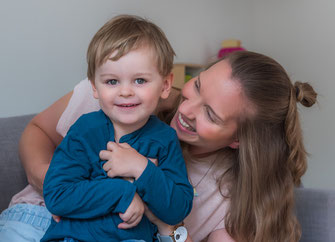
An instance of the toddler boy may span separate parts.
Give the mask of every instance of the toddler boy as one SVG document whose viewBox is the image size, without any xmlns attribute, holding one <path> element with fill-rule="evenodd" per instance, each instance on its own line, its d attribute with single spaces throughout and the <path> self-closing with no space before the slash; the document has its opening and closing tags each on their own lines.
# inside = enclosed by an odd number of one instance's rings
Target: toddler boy
<svg viewBox="0 0 335 242">
<path fill-rule="evenodd" d="M 41 241 L 63 240 L 67 238 L 82 241 L 121 241 L 130 239 L 152 241 L 157 228 L 143 215 L 142 200 L 156 216 L 168 224 L 176 224 L 182 221 L 189 213 L 192 207 L 193 191 L 187 177 L 186 169 L 179 142 L 174 130 L 153 115 L 160 98 L 165 99 L 169 96 L 173 78 L 172 71 L 174 52 L 163 32 L 153 23 L 135 16 L 121 15 L 106 23 L 94 36 L 89 46 L 87 54 L 88 66 L 88 77 L 92 85 L 94 97 L 98 99 L 102 110 L 83 115 L 76 121 L 56 150 L 45 178 L 43 190 L 46 206 L 51 213 L 62 217 L 59 223 L 53 221 Z M 110 165 L 106 173 L 103 168 L 105 161 L 99 157 L 100 151 L 106 150 L 107 142 L 111 157 L 108 158 Z M 155 165 L 148 158 L 156 159 L 159 165 Z M 134 178 L 133 183 L 123 177 Z"/>
</svg>

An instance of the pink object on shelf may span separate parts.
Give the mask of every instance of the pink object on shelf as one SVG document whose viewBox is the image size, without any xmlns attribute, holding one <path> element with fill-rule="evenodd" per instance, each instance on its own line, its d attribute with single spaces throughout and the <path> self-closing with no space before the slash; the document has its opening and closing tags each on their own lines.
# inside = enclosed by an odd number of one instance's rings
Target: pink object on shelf
<svg viewBox="0 0 335 242">
<path fill-rule="evenodd" d="M 220 58 L 232 52 L 236 51 L 240 51 L 245 50 L 244 48 L 240 47 L 226 47 L 228 48 L 223 48 L 219 50 L 218 54 L 218 58 Z"/>
</svg>

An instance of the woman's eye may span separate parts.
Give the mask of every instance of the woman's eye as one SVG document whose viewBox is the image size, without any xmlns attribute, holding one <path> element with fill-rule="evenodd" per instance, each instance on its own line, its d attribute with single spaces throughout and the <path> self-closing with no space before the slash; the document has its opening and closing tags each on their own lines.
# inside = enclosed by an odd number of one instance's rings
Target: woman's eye
<svg viewBox="0 0 335 242">
<path fill-rule="evenodd" d="M 115 85 L 119 82 L 115 79 L 110 79 L 109 81 L 108 79 L 106 83 L 110 85 Z"/>
<path fill-rule="evenodd" d="M 199 91 L 200 87 L 199 82 L 199 78 L 195 80 L 194 85 L 196 90 Z"/>
<path fill-rule="evenodd" d="M 207 107 L 206 110 L 206 114 L 208 118 L 211 122 L 215 123 L 215 120 L 212 115 L 209 109 Z"/>
<path fill-rule="evenodd" d="M 147 83 L 145 82 L 147 81 L 142 78 L 137 78 L 135 81 L 136 84 L 142 84 Z"/>
</svg>

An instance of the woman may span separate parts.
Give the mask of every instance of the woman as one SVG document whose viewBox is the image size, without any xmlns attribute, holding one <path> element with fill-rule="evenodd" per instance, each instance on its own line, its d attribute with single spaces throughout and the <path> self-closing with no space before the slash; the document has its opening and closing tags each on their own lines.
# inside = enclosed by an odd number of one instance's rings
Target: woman
<svg viewBox="0 0 335 242">
<path fill-rule="evenodd" d="M 299 185 L 301 177 L 306 169 L 306 154 L 303 144 L 296 102 L 298 102 L 310 108 L 316 101 L 316 94 L 310 84 L 297 82 L 293 86 L 285 71 L 279 64 L 270 58 L 256 53 L 242 51 L 233 53 L 214 64 L 187 83 L 182 90 L 182 98 L 177 111 L 171 122 L 171 126 L 176 129 L 179 138 L 184 144 L 185 158 L 190 180 L 195 189 L 194 203 L 191 213 L 184 222 L 188 232 L 188 241 L 232 241 L 298 241 L 302 232 L 293 211 L 294 203 L 294 186 Z M 82 81 L 75 89 L 73 93 L 69 93 L 33 119 L 24 132 L 20 145 L 21 157 L 30 183 L 37 189 L 42 190 L 44 176 L 55 148 L 68 128 L 80 114 L 98 108 L 90 99 L 91 95 L 86 95 L 92 90 Z M 160 234 L 169 235 L 176 228 L 165 224 L 151 216 L 152 221 L 157 224 Z"/>
<path fill-rule="evenodd" d="M 207 170 L 196 184 L 192 183 L 192 157 L 203 157 L 213 151 L 219 154 L 221 169 L 217 168 L 219 175 L 217 180 L 217 185 L 229 200 L 229 207 L 224 217 L 225 223 L 225 229 L 231 237 L 238 241 L 299 241 L 301 234 L 300 226 L 293 212 L 294 202 L 294 186 L 299 186 L 301 177 L 305 172 L 307 167 L 306 160 L 306 152 L 304 148 L 296 103 L 299 102 L 308 108 L 316 102 L 317 95 L 309 84 L 298 82 L 292 85 L 284 69 L 275 61 L 265 56 L 256 53 L 246 52 L 235 52 L 215 64 L 185 85 L 182 91 L 183 99 L 170 125 L 177 130 L 178 138 L 188 145 L 188 153 L 191 157 L 186 158 L 191 184 L 200 186 L 207 174 Z M 191 214 L 185 219 L 195 226 L 202 223 L 197 218 L 197 209 L 201 208 L 201 203 L 195 198 Z M 209 233 L 208 241 L 216 235 L 219 230 Z M 169 230 L 169 226 L 161 224 L 160 230 Z M 210 170 L 212 166 L 210 159 L 205 159 Z"/>
</svg>

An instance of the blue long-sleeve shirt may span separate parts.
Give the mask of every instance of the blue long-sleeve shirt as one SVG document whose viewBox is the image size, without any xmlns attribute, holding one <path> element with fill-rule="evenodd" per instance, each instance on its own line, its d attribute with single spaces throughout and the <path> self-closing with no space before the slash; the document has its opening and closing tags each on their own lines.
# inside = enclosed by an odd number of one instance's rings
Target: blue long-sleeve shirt
<svg viewBox="0 0 335 242">
<path fill-rule="evenodd" d="M 174 130 L 154 116 L 150 117 L 147 123 L 140 129 L 124 136 L 118 142 L 127 143 L 145 157 L 158 159 L 158 167 L 149 160 L 143 174 L 133 183 L 127 181 L 120 178 L 109 178 L 102 168 L 105 161 L 100 161 L 99 152 L 106 149 L 107 141 L 115 141 L 113 124 L 107 116 L 101 111 L 95 112 L 84 115 L 71 127 L 68 133 L 56 150 L 45 178 L 43 188 L 44 197 L 47 208 L 51 213 L 63 217 L 59 223 L 53 221 L 41 241 L 50 241 L 70 237 L 84 241 L 118 241 L 126 239 L 143 239 L 151 242 L 156 229 L 145 216 L 137 226 L 131 229 L 122 230 L 117 228 L 118 224 L 122 222 L 118 213 L 125 213 L 132 200 L 136 191 L 155 215 L 163 221 L 169 224 L 177 224 L 187 216 L 192 208 L 193 190 L 188 180 L 184 161 L 178 139 Z"/>
</svg>

